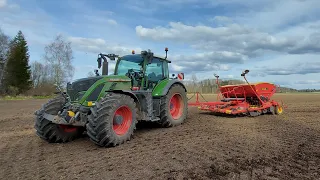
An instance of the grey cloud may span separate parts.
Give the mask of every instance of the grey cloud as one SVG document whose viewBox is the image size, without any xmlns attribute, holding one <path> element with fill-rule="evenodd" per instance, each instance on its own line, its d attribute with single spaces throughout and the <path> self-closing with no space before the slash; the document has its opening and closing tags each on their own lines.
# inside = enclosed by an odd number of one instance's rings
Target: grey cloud
<svg viewBox="0 0 320 180">
<path fill-rule="evenodd" d="M 200 3 L 199 2 L 199 0 L 164 0 L 160 1 L 156 0 L 150 0 L 138 1 L 126 0 L 125 3 L 123 3 L 126 8 L 130 9 L 143 14 L 149 14 L 153 13 L 157 11 L 163 11 L 165 7 L 166 9 L 164 10 L 168 11 L 172 11 L 183 8 L 186 5 L 191 5 L 195 6 Z M 209 4 L 210 0 L 208 1 L 205 0 L 204 2 L 200 2 L 202 4 Z M 170 9 L 167 8 L 169 7 Z"/>
<path fill-rule="evenodd" d="M 190 26 L 182 23 L 170 22 L 170 28 L 163 27 L 147 28 L 140 26 L 136 26 L 136 32 L 139 37 L 156 41 L 171 40 L 177 42 L 189 43 L 194 48 L 209 51 L 220 51 L 224 50 L 237 52 L 250 57 L 254 57 L 266 51 L 280 52 L 294 54 L 301 54 L 311 52 L 316 53 L 320 53 L 320 37 L 319 33 L 315 33 L 301 37 L 296 36 L 290 37 L 275 36 L 268 33 L 260 32 L 254 29 L 251 29 L 247 27 L 236 24 L 231 24 L 227 26 L 221 27 L 195 26 Z"/>
<path fill-rule="evenodd" d="M 278 68 L 279 67 L 262 67 L 255 70 L 260 72 L 260 74 L 267 75 L 286 75 L 299 74 L 303 75 L 313 73 L 320 73 L 320 61 L 318 62 L 312 62 L 296 63 L 292 65 L 291 66 Z"/>
<path fill-rule="evenodd" d="M 297 0 L 288 1 L 284 0 L 263 0 L 259 1 L 253 0 L 249 0 L 244 2 L 240 0 L 233 0 L 227 1 L 223 0 L 209 1 L 201 1 L 201 5 L 211 6 L 230 5 L 244 5 L 246 8 L 240 9 L 227 15 L 230 17 L 221 16 L 217 16 L 210 19 L 221 25 L 217 27 L 213 27 L 201 25 L 196 26 L 188 25 L 178 22 L 171 22 L 166 26 L 159 26 L 151 28 L 147 28 L 142 26 L 136 26 L 136 34 L 141 38 L 156 41 L 171 41 L 177 43 L 187 44 L 192 48 L 199 50 L 206 54 L 210 52 L 219 52 L 226 51 L 238 54 L 243 58 L 234 59 L 222 56 L 216 53 L 211 53 L 212 61 L 208 60 L 207 64 L 223 63 L 228 64 L 228 63 L 243 62 L 247 59 L 251 59 L 261 57 L 267 54 L 271 55 L 280 54 L 295 54 L 320 53 L 320 39 L 318 33 L 319 31 L 320 21 L 302 21 L 297 18 L 310 12 L 313 16 L 318 11 L 315 5 L 319 3 L 315 0 L 301 3 Z M 285 69 L 274 72 L 270 69 L 267 73 L 280 74 L 290 74 L 292 71 Z M 181 0 L 168 0 L 162 5 L 177 2 L 181 4 Z M 266 76 L 266 73 L 255 73 L 254 76 Z M 282 34 L 277 34 L 275 30 L 282 31 Z M 299 24 L 299 28 L 291 26 Z M 247 7 L 250 12 L 245 11 Z M 202 66 L 197 68 L 203 70 Z M 193 1 L 184 1 L 187 3 Z M 305 73 L 302 71 L 296 73 Z M 294 10 L 294 15 L 291 14 Z"/>
<path fill-rule="evenodd" d="M 295 47 L 288 52 L 291 54 L 296 54 L 313 53 L 319 53 L 320 51 L 320 32 L 315 32 L 317 33 L 312 33 L 309 37 L 305 38 L 299 45 L 300 46 Z"/>
<path fill-rule="evenodd" d="M 254 72 L 250 72 L 250 76 L 255 77 L 265 77 L 267 74 L 261 71 L 256 71 Z"/>
<path fill-rule="evenodd" d="M 173 62 L 173 64 L 170 64 L 170 72 L 174 73 L 178 73 L 182 72 L 186 73 L 197 72 L 205 72 L 222 71 L 226 71 L 230 69 L 230 67 L 229 66 L 225 64 L 213 63 L 209 63 L 204 61 L 200 62 L 190 62 L 187 61 L 183 62 Z M 177 64 L 179 65 L 176 65 Z"/>
<path fill-rule="evenodd" d="M 244 5 L 251 8 L 255 10 L 266 4 L 266 3 L 284 1 L 282 0 L 246 0 L 247 1 L 239 0 L 206 0 L 200 0 L 202 1 L 196 0 L 164 0 L 160 1 L 156 0 L 150 0 L 138 1 L 126 0 L 124 4 L 127 8 L 130 8 L 137 11 L 141 13 L 150 13 L 155 11 L 159 11 L 168 10 L 168 8 L 170 8 L 169 10 L 173 10 L 180 9 L 187 5 L 189 5 L 193 7 L 194 8 L 202 8 L 215 7 L 223 5 Z"/>
<path fill-rule="evenodd" d="M 230 37 L 236 34 L 241 35 L 249 34 L 251 30 L 248 29 L 236 24 L 232 24 L 227 27 L 218 27 L 214 28 L 206 26 L 191 26 L 178 22 L 170 22 L 169 24 L 171 28 L 160 27 L 150 28 L 145 28 L 141 26 L 136 26 L 136 32 L 138 36 L 143 38 L 150 39 L 157 41 L 166 40 L 170 40 L 193 43 L 198 42 L 203 42 L 218 41 L 224 37 Z"/>
<path fill-rule="evenodd" d="M 118 23 L 114 19 L 108 18 L 110 17 L 103 15 L 105 16 L 99 16 L 95 14 L 94 15 L 90 14 L 83 14 L 83 19 L 81 19 L 81 22 L 86 21 L 88 21 L 95 24 L 104 24 L 117 25 Z M 109 13 L 109 16 L 112 15 L 113 12 L 108 11 L 104 13 L 107 14 Z"/>
<path fill-rule="evenodd" d="M 320 80 L 306 80 L 302 81 L 296 81 L 293 83 L 298 84 L 320 84 Z"/>
<path fill-rule="evenodd" d="M 6 6 L 7 4 L 6 0 L 0 0 L 0 8 L 2 8 Z"/>
<path fill-rule="evenodd" d="M 241 54 L 237 53 L 223 51 L 221 52 L 216 52 L 202 53 L 191 55 L 180 55 L 174 56 L 170 59 L 172 59 L 172 63 L 171 67 L 174 72 L 191 72 L 218 71 L 226 71 L 230 69 L 230 67 L 228 64 L 232 63 L 237 64 L 241 64 L 245 61 L 246 57 Z"/>
<path fill-rule="evenodd" d="M 196 62 L 203 62 L 224 63 L 233 63 L 242 64 L 247 58 L 246 56 L 240 53 L 233 52 L 227 51 L 213 51 L 211 52 L 201 53 L 189 55 L 177 55 L 172 57 L 173 60 L 181 61 Z"/>
<path fill-rule="evenodd" d="M 84 52 L 94 53 L 96 54 L 101 52 L 102 53 L 113 53 L 117 54 L 121 56 L 122 55 L 131 53 L 131 50 L 134 49 L 137 51 L 140 51 L 140 48 L 127 48 L 129 47 L 114 44 L 108 43 L 104 40 L 103 39 L 99 39 L 76 37 L 69 37 L 68 39 L 71 41 L 72 45 L 72 47 L 76 50 Z"/>
<path fill-rule="evenodd" d="M 14 3 L 12 3 L 10 2 L 9 4 L 7 0 L 0 0 L 0 7 L 1 11 L 11 11 L 9 10 L 19 9 L 19 5 Z"/>
<path fill-rule="evenodd" d="M 211 19 L 211 21 L 226 22 L 231 22 L 232 21 L 229 17 L 223 16 L 215 16 L 215 17 Z"/>
<path fill-rule="evenodd" d="M 224 51 L 213 51 L 206 53 L 201 53 L 189 55 L 175 55 L 170 58 L 173 63 L 169 65 L 174 72 L 182 72 L 180 71 L 186 72 L 193 71 L 197 72 L 206 71 L 220 70 L 224 71 L 230 69 L 227 64 L 231 63 L 240 64 L 244 62 L 247 58 L 246 56 L 239 53 Z M 96 39 L 76 37 L 69 37 L 69 39 L 72 43 L 72 47 L 76 50 L 84 52 L 95 53 L 105 52 L 106 53 L 115 53 L 121 55 L 128 54 L 134 49 L 138 52 L 142 50 L 139 48 L 129 48 L 124 46 L 117 46 L 109 44 L 103 39 Z"/>
<path fill-rule="evenodd" d="M 293 85 L 293 83 L 288 81 L 274 81 L 270 83 L 274 83 L 276 85 L 281 87 L 282 86 L 289 87 Z"/>
</svg>

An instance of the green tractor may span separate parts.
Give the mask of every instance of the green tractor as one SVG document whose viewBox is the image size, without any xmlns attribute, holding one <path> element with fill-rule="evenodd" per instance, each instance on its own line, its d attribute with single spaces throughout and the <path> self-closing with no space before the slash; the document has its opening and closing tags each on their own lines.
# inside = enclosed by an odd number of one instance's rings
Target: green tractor
<svg viewBox="0 0 320 180">
<path fill-rule="evenodd" d="M 80 137 L 85 131 L 90 139 L 96 144 L 103 147 L 116 146 L 130 140 L 135 130 L 138 121 L 150 121 L 159 123 L 164 127 L 170 127 L 178 125 L 182 123 L 186 120 L 188 110 L 186 89 L 181 80 L 175 77 L 169 78 L 168 64 L 172 62 L 167 59 L 167 54 L 168 48 L 165 49 L 166 54 L 165 58 L 155 56 L 150 50 L 146 51 L 141 51 L 141 54 L 134 53 L 120 57 L 114 54 L 98 54 L 98 68 L 102 68 L 102 75 L 100 75 L 96 69 L 96 76 L 77 80 L 72 83 L 68 83 L 64 93 L 59 87 L 58 95 L 43 105 L 41 109 L 35 112 L 36 118 L 35 124 L 36 134 L 43 139 L 51 143 L 68 142 Z M 111 60 L 118 59 L 116 63 L 115 70 L 113 75 L 108 75 L 108 63 L 107 58 Z M 183 79 L 183 72 L 178 77 Z"/>
</svg>

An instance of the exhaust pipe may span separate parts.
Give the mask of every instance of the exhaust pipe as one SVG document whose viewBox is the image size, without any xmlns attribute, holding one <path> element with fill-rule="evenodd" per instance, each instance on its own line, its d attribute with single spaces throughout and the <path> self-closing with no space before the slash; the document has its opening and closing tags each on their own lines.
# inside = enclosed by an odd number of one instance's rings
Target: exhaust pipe
<svg viewBox="0 0 320 180">
<path fill-rule="evenodd" d="M 101 67 L 101 62 L 102 64 L 102 75 L 108 75 L 108 62 L 106 58 L 107 57 L 111 60 L 115 60 L 115 57 L 119 57 L 119 55 L 111 54 L 106 54 L 108 55 L 104 54 L 100 53 L 99 55 L 98 53 L 98 60 L 97 58 L 98 66 L 99 70 Z M 103 59 L 103 63 L 102 61 Z"/>
<path fill-rule="evenodd" d="M 108 75 L 108 62 L 106 61 L 104 61 L 102 67 L 102 75 Z"/>
</svg>

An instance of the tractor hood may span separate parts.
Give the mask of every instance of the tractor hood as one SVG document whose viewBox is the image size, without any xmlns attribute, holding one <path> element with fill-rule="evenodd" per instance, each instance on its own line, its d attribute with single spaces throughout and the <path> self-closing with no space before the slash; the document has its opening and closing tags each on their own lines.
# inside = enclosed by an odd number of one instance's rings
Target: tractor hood
<svg viewBox="0 0 320 180">
<path fill-rule="evenodd" d="M 86 78 L 78 79 L 71 83 L 68 83 L 67 88 L 67 92 L 71 99 L 71 101 L 77 101 L 81 99 L 86 93 L 87 95 L 87 91 L 93 91 L 99 88 L 100 90 L 99 92 L 91 92 L 96 94 L 98 93 L 98 95 L 93 95 L 97 97 L 104 86 L 104 85 L 109 84 L 114 84 L 126 82 L 129 84 L 126 86 L 130 87 L 130 84 L 131 80 L 129 77 L 122 75 L 104 75 L 102 76 L 98 76 Z"/>
<path fill-rule="evenodd" d="M 78 79 L 72 82 L 72 84 L 76 84 L 88 82 L 95 82 L 103 78 L 103 79 L 107 80 L 116 81 L 118 80 L 119 82 L 122 81 L 130 81 L 132 80 L 128 77 L 124 75 L 105 75 L 101 76 L 97 76 L 85 78 Z"/>
<path fill-rule="evenodd" d="M 103 76 L 100 76 L 104 78 L 103 79 L 109 82 L 131 82 L 131 79 L 128 77 L 124 75 L 107 75 Z"/>
</svg>

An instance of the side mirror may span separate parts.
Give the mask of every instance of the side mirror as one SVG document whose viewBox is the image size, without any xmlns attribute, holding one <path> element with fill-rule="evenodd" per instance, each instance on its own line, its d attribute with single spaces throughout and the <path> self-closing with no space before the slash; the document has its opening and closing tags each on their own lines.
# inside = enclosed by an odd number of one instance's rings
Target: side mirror
<svg viewBox="0 0 320 180">
<path fill-rule="evenodd" d="M 94 71 L 97 77 L 98 76 L 99 76 L 98 70 L 96 68 Z"/>
<path fill-rule="evenodd" d="M 101 61 L 102 63 L 101 57 L 98 57 L 97 61 L 98 63 L 98 67 L 100 70 L 101 66 Z"/>
</svg>

